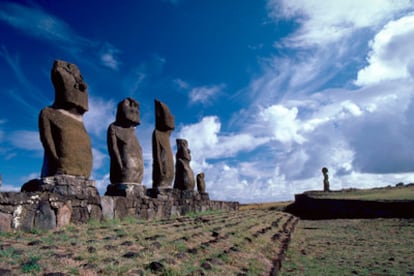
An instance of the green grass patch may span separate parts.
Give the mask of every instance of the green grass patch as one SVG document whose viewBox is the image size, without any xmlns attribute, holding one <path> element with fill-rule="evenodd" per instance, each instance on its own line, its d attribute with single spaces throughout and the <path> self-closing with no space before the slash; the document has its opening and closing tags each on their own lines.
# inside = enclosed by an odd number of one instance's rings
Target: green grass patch
<svg viewBox="0 0 414 276">
<path fill-rule="evenodd" d="M 307 193 L 314 198 L 329 199 L 345 199 L 360 200 L 379 201 L 414 200 L 414 185 L 412 186 L 394 187 L 390 187 L 370 189 L 351 189 L 339 191 L 325 192 L 317 192 L 315 191 Z"/>
<path fill-rule="evenodd" d="M 296 229 L 285 259 L 282 264 L 281 275 L 411 275 L 414 271 L 414 264 L 412 255 L 414 246 L 414 219 L 362 219 L 352 220 L 342 219 L 340 220 L 327 220 L 313 221 L 301 220 Z"/>
</svg>

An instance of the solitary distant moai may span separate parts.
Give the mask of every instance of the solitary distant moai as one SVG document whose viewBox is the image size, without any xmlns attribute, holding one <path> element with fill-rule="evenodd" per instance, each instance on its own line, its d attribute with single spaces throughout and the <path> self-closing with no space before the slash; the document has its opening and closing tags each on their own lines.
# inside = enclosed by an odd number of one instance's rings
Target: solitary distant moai
<svg viewBox="0 0 414 276">
<path fill-rule="evenodd" d="M 135 134 L 135 127 L 140 124 L 140 120 L 139 103 L 131 98 L 127 98 L 118 103 L 116 119 L 108 128 L 107 135 L 107 144 L 110 157 L 110 180 L 112 184 L 141 184 L 142 182 L 144 170 L 144 165 L 142 153 L 142 149 Z"/>
<path fill-rule="evenodd" d="M 183 139 L 176 139 L 177 148 L 176 159 L 175 178 L 174 185 L 174 189 L 185 190 L 194 190 L 195 185 L 195 181 L 193 172 L 190 166 L 191 157 L 191 153 L 188 148 L 188 144 L 187 140 Z"/>
<path fill-rule="evenodd" d="M 161 188 L 170 188 L 174 177 L 174 164 L 173 155 L 170 142 L 170 136 L 175 127 L 174 121 L 174 117 L 169 110 L 168 106 L 158 100 L 155 100 L 155 112 L 156 126 L 152 138 L 153 166 L 152 176 L 154 189 Z"/>
<path fill-rule="evenodd" d="M 204 181 L 205 174 L 203 173 L 199 173 L 198 175 L 197 173 L 196 179 L 197 185 L 197 189 L 199 193 L 205 193 L 206 189 L 205 191 L 205 179 Z"/>
<path fill-rule="evenodd" d="M 42 177 L 64 174 L 89 178 L 91 174 L 92 166 L 92 153 L 90 139 L 83 122 L 83 115 L 88 109 L 88 99 L 87 86 L 77 66 L 64 61 L 56 60 L 51 71 L 51 77 L 55 92 L 55 100 L 52 106 L 46 107 L 40 112 L 39 119 L 39 126 L 40 138 L 44 148 L 44 160 L 41 173 Z"/>
<path fill-rule="evenodd" d="M 323 183 L 324 191 L 326 192 L 330 191 L 329 185 L 329 181 L 328 170 L 325 166 L 324 168 L 323 166 L 322 171 L 324 178 Z"/>
</svg>

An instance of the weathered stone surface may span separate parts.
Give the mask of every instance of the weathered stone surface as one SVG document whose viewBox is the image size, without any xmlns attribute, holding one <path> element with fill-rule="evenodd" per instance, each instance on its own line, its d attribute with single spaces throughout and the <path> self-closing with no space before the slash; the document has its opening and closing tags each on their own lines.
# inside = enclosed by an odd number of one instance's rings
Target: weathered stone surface
<svg viewBox="0 0 414 276">
<path fill-rule="evenodd" d="M 193 172 L 190 166 L 191 156 L 190 151 L 188 148 L 188 144 L 187 140 L 183 139 L 176 139 L 177 149 L 176 158 L 175 175 L 174 188 L 181 190 L 194 190 L 195 185 L 195 181 Z"/>
<path fill-rule="evenodd" d="M 32 204 L 31 206 L 25 205 L 17 205 L 13 214 L 12 228 L 21 230 L 28 231 L 32 230 L 34 226 L 34 221 L 35 211 L 34 206 L 35 208 L 37 204 Z"/>
<path fill-rule="evenodd" d="M 48 201 L 41 201 L 38 206 L 34 219 L 34 228 L 43 229 L 52 229 L 56 228 L 56 216 L 50 205 Z"/>
<path fill-rule="evenodd" d="M 39 119 L 39 126 L 40 138 L 45 151 L 44 158 L 44 162 L 41 173 L 42 177 L 63 174 L 82 176 L 89 178 L 92 167 L 92 153 L 90 140 L 83 123 L 82 116 L 88 109 L 88 101 L 87 86 L 83 79 L 77 66 L 63 61 L 55 61 L 52 70 L 51 75 L 55 90 L 55 101 L 53 105 L 45 108 L 40 112 Z"/>
<path fill-rule="evenodd" d="M 11 226 L 12 224 L 12 215 L 7 213 L 4 213 L 0 212 L 0 232 L 8 232 L 12 230 Z"/>
<path fill-rule="evenodd" d="M 196 177 L 197 185 L 197 189 L 199 193 L 204 193 L 206 192 L 205 183 L 205 179 L 204 181 L 205 174 L 203 173 L 199 173 L 199 175 L 198 173 Z"/>
<path fill-rule="evenodd" d="M 142 149 L 135 134 L 135 127 L 140 124 L 139 103 L 131 98 L 126 98 L 118 104 L 118 108 L 116 117 L 116 121 L 111 124 L 108 128 L 107 137 L 107 143 L 110 156 L 110 179 L 112 184 L 121 183 L 141 183 L 143 178 L 144 168 L 144 164 L 142 154 Z"/>
<path fill-rule="evenodd" d="M 101 199 L 102 215 L 104 219 L 113 219 L 114 217 L 114 205 L 115 197 L 109 196 L 102 196 Z"/>
<path fill-rule="evenodd" d="M 329 182 L 328 170 L 325 166 L 323 169 L 322 167 L 322 171 L 324 178 L 323 183 L 324 191 L 326 192 L 330 191 Z"/>
<path fill-rule="evenodd" d="M 133 197 L 142 197 L 146 195 L 146 187 L 140 184 L 136 184 L 134 183 L 126 184 L 120 183 L 118 184 L 110 184 L 107 186 L 107 190 L 105 194 L 105 196 L 114 196 Z"/>
<path fill-rule="evenodd" d="M 156 127 L 153 133 L 152 140 L 153 162 L 153 170 L 152 174 L 153 184 L 153 188 L 169 188 L 174 178 L 174 163 L 170 140 L 170 136 L 175 127 L 174 122 L 174 118 L 169 109 L 165 104 L 157 100 L 155 100 Z"/>
<path fill-rule="evenodd" d="M 69 224 L 71 220 L 72 212 L 71 205 L 67 204 L 65 204 L 57 210 L 57 214 L 56 218 L 57 222 L 57 227 L 61 227 L 65 226 Z"/>
</svg>

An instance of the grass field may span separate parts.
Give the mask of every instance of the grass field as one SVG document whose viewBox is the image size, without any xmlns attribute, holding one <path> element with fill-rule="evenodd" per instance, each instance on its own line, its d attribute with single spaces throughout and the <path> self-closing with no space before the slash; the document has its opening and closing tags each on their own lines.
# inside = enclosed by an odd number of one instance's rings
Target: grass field
<svg viewBox="0 0 414 276">
<path fill-rule="evenodd" d="M 378 201 L 401 200 L 414 200 L 414 185 L 410 185 L 412 186 L 392 187 L 369 189 L 352 189 L 339 191 L 327 192 L 319 192 L 313 191 L 309 193 L 312 197 L 318 198 L 341 199 L 371 200 Z"/>
<path fill-rule="evenodd" d="M 264 209 L 251 209 L 237 212 L 207 213 L 176 218 L 153 221 L 138 221 L 134 219 L 128 219 L 121 221 L 92 222 L 82 225 L 72 225 L 56 231 L 26 233 L 22 232 L 8 233 L 0 233 L 0 276 L 8 272 L 14 275 L 43 275 L 47 273 L 63 273 L 67 275 L 153 275 L 157 274 L 168 275 L 267 275 L 277 268 L 282 255 L 286 250 L 290 235 L 298 219 L 290 214 Z"/>
<path fill-rule="evenodd" d="M 414 275 L 414 219 L 375 219 L 367 220 L 357 219 L 355 220 L 325 220 L 313 221 L 301 220 L 297 226 L 288 249 L 287 255 L 282 264 L 281 275 L 409 275 Z"/>
</svg>

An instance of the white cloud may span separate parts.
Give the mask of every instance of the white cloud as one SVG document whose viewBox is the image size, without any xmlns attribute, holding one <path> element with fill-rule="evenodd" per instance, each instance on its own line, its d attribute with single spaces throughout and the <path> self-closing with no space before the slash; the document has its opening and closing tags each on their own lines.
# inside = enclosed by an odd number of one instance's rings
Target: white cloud
<svg viewBox="0 0 414 276">
<path fill-rule="evenodd" d="M 270 17 L 277 21 L 281 18 L 292 19 L 300 24 L 299 29 L 285 40 L 286 45 L 297 47 L 307 47 L 315 45 L 325 45 L 334 42 L 349 36 L 356 30 L 369 27 L 376 27 L 395 16 L 406 10 L 412 9 L 412 1 L 408 0 L 395 1 L 389 0 L 372 0 L 360 1 L 356 0 L 340 1 L 329 1 L 309 0 L 305 1 L 295 0 L 269 0 L 267 5 Z"/>
<path fill-rule="evenodd" d="M 117 55 L 120 51 L 113 46 L 108 43 L 105 43 L 102 50 L 101 51 L 100 57 L 101 59 L 101 63 L 105 66 L 114 70 L 117 71 L 119 70 L 120 62 L 117 56 Z"/>
<path fill-rule="evenodd" d="M 120 62 L 116 55 L 120 51 L 108 43 L 104 43 L 86 38 L 78 34 L 71 26 L 61 19 L 49 14 L 38 6 L 28 6 L 10 2 L 0 2 L 0 21 L 4 21 L 11 26 L 25 33 L 26 35 L 50 42 L 70 53 L 76 57 L 85 52 L 90 60 L 91 54 L 98 53 L 101 64 L 114 70 L 118 70 Z"/>
<path fill-rule="evenodd" d="M 105 154 L 98 150 L 94 148 L 92 148 L 93 160 L 93 170 L 98 170 L 103 167 L 106 163 L 105 162 L 108 157 L 107 158 L 107 154 Z"/>
<path fill-rule="evenodd" d="M 40 176 L 38 172 L 33 172 L 29 174 L 20 178 L 20 182 L 24 184 L 25 183 L 33 179 L 38 179 Z"/>
<path fill-rule="evenodd" d="M 190 87 L 189 83 L 183 80 L 178 78 L 179 79 L 175 79 L 173 82 L 181 89 L 189 89 Z"/>
<path fill-rule="evenodd" d="M 389 22 L 374 38 L 370 43 L 371 50 L 368 55 L 368 65 L 359 71 L 357 79 L 354 83 L 360 86 L 371 85 L 386 80 L 393 80 L 412 77 L 414 76 L 414 54 L 411 46 L 414 42 L 414 15 L 408 15 L 394 21 Z"/>
<path fill-rule="evenodd" d="M 281 105 L 273 105 L 261 111 L 259 115 L 265 124 L 265 128 L 271 131 L 274 139 L 283 143 L 290 143 L 295 142 L 301 144 L 307 140 L 298 133 L 300 128 L 300 121 L 297 120 L 298 109 L 295 107 L 289 109 Z"/>
<path fill-rule="evenodd" d="M 83 116 L 85 126 L 88 132 L 98 137 L 106 137 L 106 131 L 110 123 L 111 123 L 115 120 L 116 104 L 111 100 L 108 101 L 101 98 L 92 96 L 90 94 L 89 99 L 89 111 L 85 113 L 84 118 Z"/>
<path fill-rule="evenodd" d="M 52 41 L 56 43 L 67 45 L 75 45 L 84 47 L 91 43 L 89 40 L 79 36 L 72 30 L 70 26 L 63 21 L 49 14 L 37 7 L 31 7 L 9 2 L 0 3 L 0 20 L 4 21 L 17 29 L 24 31 L 28 35 Z"/>
<path fill-rule="evenodd" d="M 20 192 L 21 188 L 21 187 L 16 186 L 7 184 L 2 184 L 0 188 L 0 192 Z"/>
<path fill-rule="evenodd" d="M 19 149 L 21 149 L 33 151 L 43 151 L 43 148 L 41 144 L 39 135 L 38 131 L 34 131 L 18 130 L 19 131 L 14 131 L 8 135 L 8 141 L 15 147 Z"/>
<path fill-rule="evenodd" d="M 243 151 L 248 151 L 252 150 L 268 141 L 268 138 L 258 138 L 248 133 L 243 133 L 224 135 L 220 135 L 221 124 L 217 116 L 206 116 L 199 122 L 195 124 L 184 126 L 178 131 L 177 138 L 182 138 L 187 139 L 189 143 L 189 147 L 195 155 L 196 154 L 202 157 L 202 159 L 210 159 L 230 157 L 235 155 Z"/>
<path fill-rule="evenodd" d="M 198 103 L 205 104 L 207 103 L 220 92 L 221 92 L 224 87 L 224 85 L 216 85 L 212 86 L 206 86 L 196 87 L 192 88 L 189 95 L 190 101 L 192 103 Z"/>
<path fill-rule="evenodd" d="M 109 173 L 103 176 L 98 178 L 95 176 L 92 177 L 92 179 L 95 179 L 95 185 L 97 189 L 101 196 L 105 194 L 108 184 L 110 184 L 110 181 L 109 177 L 110 177 Z"/>
</svg>

